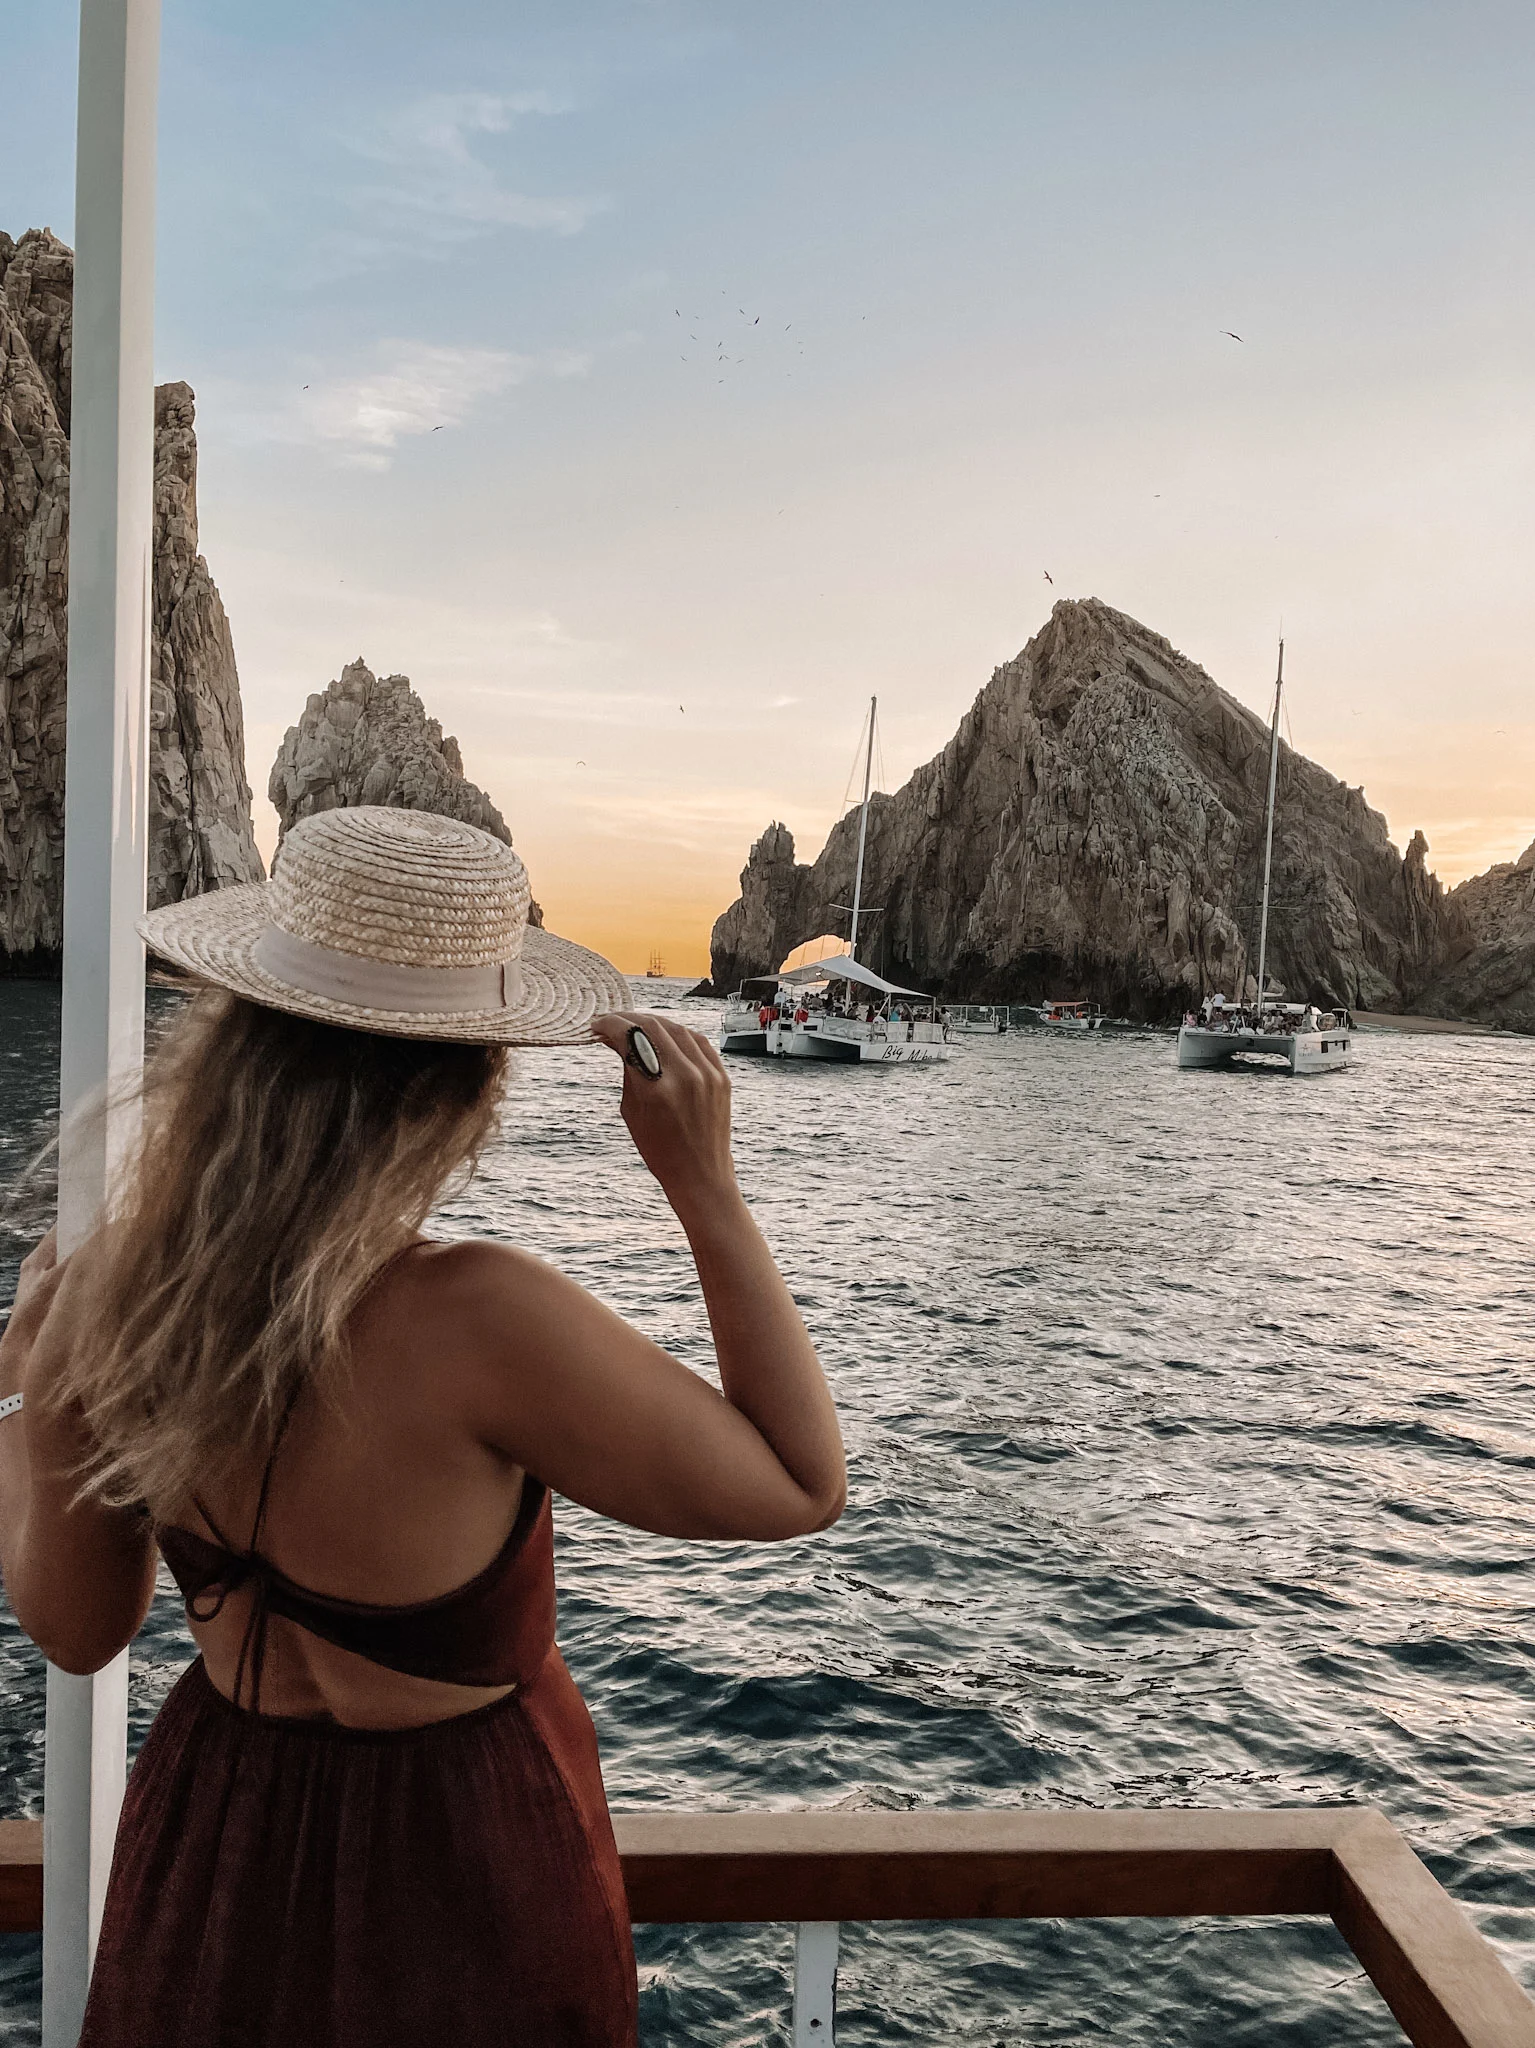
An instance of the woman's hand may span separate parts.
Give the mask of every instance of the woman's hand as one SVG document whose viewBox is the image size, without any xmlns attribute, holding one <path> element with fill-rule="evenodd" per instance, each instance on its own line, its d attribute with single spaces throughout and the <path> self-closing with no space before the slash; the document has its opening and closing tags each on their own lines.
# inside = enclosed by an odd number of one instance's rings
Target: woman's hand
<svg viewBox="0 0 1535 2048">
<path fill-rule="evenodd" d="M 638 1151 L 680 1215 L 737 1193 L 731 1149 L 729 1077 L 715 1048 L 703 1035 L 653 1014 L 609 1013 L 594 1020 L 593 1033 L 625 1061 L 621 1114 Z M 628 1033 L 637 1027 L 650 1041 L 661 1063 L 660 1075 L 652 1077 L 631 1053 Z"/>
</svg>

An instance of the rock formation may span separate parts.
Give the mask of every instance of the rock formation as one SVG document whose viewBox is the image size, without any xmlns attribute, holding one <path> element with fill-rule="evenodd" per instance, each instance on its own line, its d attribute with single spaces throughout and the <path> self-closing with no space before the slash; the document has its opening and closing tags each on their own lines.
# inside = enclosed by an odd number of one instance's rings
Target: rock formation
<svg viewBox="0 0 1535 2048">
<path fill-rule="evenodd" d="M 1019 657 L 996 670 L 945 749 L 894 795 L 875 796 L 870 811 L 864 901 L 885 907 L 859 952 L 877 969 L 957 998 L 1084 996 L 1132 1018 L 1173 1018 L 1205 988 L 1232 987 L 1251 972 L 1269 742 L 1266 725 L 1161 637 L 1095 599 L 1061 603 Z M 1365 796 L 1282 744 L 1269 969 L 1293 995 L 1400 1010 L 1471 940 L 1464 920 L 1427 869 L 1421 834 L 1401 857 Z M 813 867 L 796 863 L 790 833 L 774 824 L 753 847 L 738 899 L 715 924 L 710 955 L 716 990 L 777 965 L 795 945 L 822 931 L 847 928 L 831 905 L 850 902 L 858 824 L 852 812 L 835 827 Z"/>
<path fill-rule="evenodd" d="M 1429 1013 L 1472 1020 L 1524 1032 L 1535 1032 L 1535 846 L 1534 842 L 1515 862 L 1501 863 L 1459 885 L 1447 900 L 1468 924 L 1473 940 L 1472 948 L 1447 966 L 1424 992 L 1418 1007 Z"/>
<path fill-rule="evenodd" d="M 13 240 L 0 232 L 0 969 L 54 966 L 61 947 L 73 255 L 44 229 Z M 237 673 L 227 618 L 198 546 L 193 394 L 186 384 L 170 384 L 156 391 L 151 698 L 149 896 L 151 906 L 263 874 L 252 831 Z"/>
<path fill-rule="evenodd" d="M 288 730 L 271 771 L 268 794 L 279 815 L 280 839 L 297 820 L 322 810 L 359 804 L 383 804 L 447 815 L 476 826 L 511 844 L 511 835 L 504 818 L 485 793 L 466 779 L 457 739 L 445 735 L 403 675 L 376 676 L 359 657 L 320 693 L 311 695 L 297 725 Z M 543 915 L 535 902 L 530 908 L 530 922 L 541 927 Z"/>
</svg>

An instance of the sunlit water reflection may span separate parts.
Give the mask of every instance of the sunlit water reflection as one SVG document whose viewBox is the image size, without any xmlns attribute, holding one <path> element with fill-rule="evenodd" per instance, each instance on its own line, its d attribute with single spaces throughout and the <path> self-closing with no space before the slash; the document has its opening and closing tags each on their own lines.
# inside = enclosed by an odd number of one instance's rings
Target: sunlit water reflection
<svg viewBox="0 0 1535 2048">
<path fill-rule="evenodd" d="M 852 1502 L 836 1531 L 775 1549 L 680 1545 L 560 1510 L 561 1638 L 596 1717 L 615 1806 L 1264 1804 L 1369 1799 L 1387 1810 L 1535 1988 L 1535 1712 L 1531 1218 L 1535 1210 L 1535 1041 L 1367 1034 L 1353 1071 L 1317 1079 L 1177 1073 L 1169 1037 L 1126 1032 L 1076 1042 L 1026 1032 L 965 1042 L 947 1067 L 882 1071 L 734 1064 L 741 1178 L 818 1340 L 850 1440 Z M 1401 2037 L 1331 1929 L 1284 1920 L 846 1930 L 838 2039 L 853 2043 L 1384 2043 Z M 708 1367 L 708 1329 L 681 1235 L 629 1146 L 615 1111 L 616 1062 L 581 1052 L 521 1055 L 504 1138 L 437 1230 L 508 1237 L 551 1259 L 692 1364 Z M 641 1934 L 646 2045 L 786 2042 L 789 1930 L 681 1929 Z M 57 993 L 0 985 L 0 1146 L 14 1159 L 49 1087 Z M 41 1666 L 7 1620 L 0 1648 L 0 1749 L 9 1812 L 36 1812 L 41 1798 Z M 134 1741 L 190 1652 L 174 1601 L 163 1597 L 134 1653 Z M 12 2041 L 35 2040 L 36 1944 L 12 1938 L 0 1998 Z M 706 1026 L 716 1012 L 667 985 L 646 995 Z"/>
</svg>

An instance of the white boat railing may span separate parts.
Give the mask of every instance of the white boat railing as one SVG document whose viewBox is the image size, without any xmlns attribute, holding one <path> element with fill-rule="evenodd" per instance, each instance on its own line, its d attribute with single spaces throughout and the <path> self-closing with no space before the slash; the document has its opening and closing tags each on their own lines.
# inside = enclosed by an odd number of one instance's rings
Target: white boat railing
<svg viewBox="0 0 1535 2048">
<path fill-rule="evenodd" d="M 1366 1806 L 1229 1810 L 1187 1809 L 918 1811 L 909 1813 L 620 1811 L 612 1817 L 633 1921 L 637 1924 L 795 1924 L 792 2038 L 796 2048 L 828 2048 L 833 2041 L 841 1923 L 1121 1918 L 1311 1916 L 1331 1919 L 1410 2040 L 1420 2048 L 1535 2048 L 1535 2007 L 1500 1958 L 1383 1814 Z M 36 1929 L 41 1917 L 40 1825 L 35 1821 L 0 1821 L 0 1933 Z"/>
</svg>

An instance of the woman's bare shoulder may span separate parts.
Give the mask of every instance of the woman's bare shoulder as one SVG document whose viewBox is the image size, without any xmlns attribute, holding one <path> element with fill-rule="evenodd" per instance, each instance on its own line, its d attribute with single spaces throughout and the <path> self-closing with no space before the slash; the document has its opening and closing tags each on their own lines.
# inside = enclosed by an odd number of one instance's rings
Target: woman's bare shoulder
<svg viewBox="0 0 1535 2048">
<path fill-rule="evenodd" d="M 587 1307 L 597 1316 L 605 1313 L 586 1291 L 552 1265 L 520 1247 L 482 1238 L 449 1242 L 424 1240 L 405 1263 L 407 1287 L 422 1290 L 434 1318 L 440 1317 L 472 1336 L 506 1332 L 511 1316 L 525 1337 L 536 1330 L 544 1314 L 567 1318 Z"/>
</svg>

